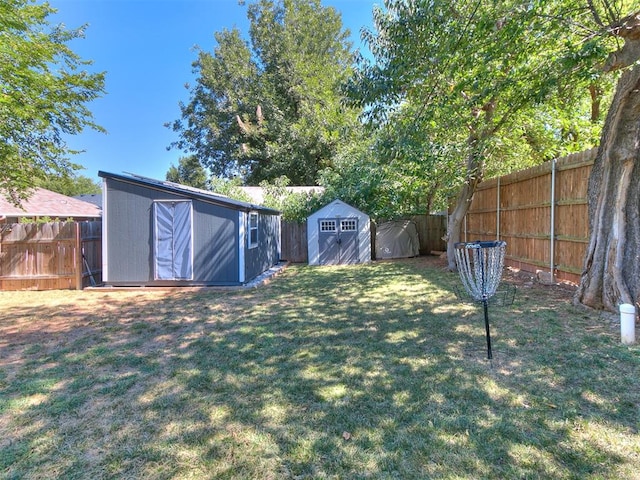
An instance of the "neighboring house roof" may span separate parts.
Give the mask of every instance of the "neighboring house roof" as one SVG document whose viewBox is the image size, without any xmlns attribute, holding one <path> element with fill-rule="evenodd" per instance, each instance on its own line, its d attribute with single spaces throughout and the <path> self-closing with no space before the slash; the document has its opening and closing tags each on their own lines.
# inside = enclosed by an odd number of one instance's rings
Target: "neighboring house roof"
<svg viewBox="0 0 640 480">
<path fill-rule="evenodd" d="M 264 191 L 263 187 L 257 186 L 244 186 L 239 188 L 249 196 L 252 200 L 254 202 L 258 204 L 264 204 Z M 324 192 L 325 188 L 320 186 L 288 186 L 290 187 L 285 187 L 286 191 L 292 193 L 320 193 Z"/>
<path fill-rule="evenodd" d="M 23 201 L 20 207 L 14 205 L 1 195 L 0 198 L 0 217 L 45 217 L 58 218 L 62 220 L 70 217 L 77 218 L 101 218 L 101 210 L 96 205 L 51 191 L 41 188 L 36 188 L 28 199 Z"/>
<path fill-rule="evenodd" d="M 73 198 L 94 204 L 95 205 L 102 209 L 102 195 L 103 194 L 100 193 L 96 194 L 83 194 L 74 196 Z"/>
<path fill-rule="evenodd" d="M 249 211 L 256 210 L 269 214 L 273 214 L 280 215 L 279 211 L 255 204 L 239 201 L 213 192 L 171 182 L 164 180 L 158 180 L 134 174 L 129 173 L 122 175 L 99 171 L 98 176 L 107 179 L 112 179 L 132 184 L 146 186 L 146 187 L 169 192 L 175 194 L 180 195 L 231 208 L 237 210 Z"/>
</svg>

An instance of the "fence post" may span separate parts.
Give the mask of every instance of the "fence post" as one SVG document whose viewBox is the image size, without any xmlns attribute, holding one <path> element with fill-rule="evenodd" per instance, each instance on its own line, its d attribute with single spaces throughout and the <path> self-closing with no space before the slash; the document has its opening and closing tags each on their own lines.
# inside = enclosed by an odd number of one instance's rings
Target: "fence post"
<svg viewBox="0 0 640 480">
<path fill-rule="evenodd" d="M 555 284 L 555 212 L 555 204 L 556 202 L 555 197 L 556 163 L 556 159 L 553 159 L 551 163 L 551 202 L 550 209 L 551 207 L 550 216 L 550 282 Z"/>
<path fill-rule="evenodd" d="M 79 222 L 74 222 L 75 230 L 75 270 L 76 290 L 83 290 L 83 269 L 82 246 L 82 242 L 80 230 L 80 226 Z"/>
<path fill-rule="evenodd" d="M 500 188 L 500 183 L 501 177 L 497 177 L 497 183 L 496 216 L 497 214 L 496 223 L 496 240 L 500 240 Z"/>
<path fill-rule="evenodd" d="M 464 217 L 464 242 L 467 242 L 467 226 L 468 210 Z"/>
</svg>

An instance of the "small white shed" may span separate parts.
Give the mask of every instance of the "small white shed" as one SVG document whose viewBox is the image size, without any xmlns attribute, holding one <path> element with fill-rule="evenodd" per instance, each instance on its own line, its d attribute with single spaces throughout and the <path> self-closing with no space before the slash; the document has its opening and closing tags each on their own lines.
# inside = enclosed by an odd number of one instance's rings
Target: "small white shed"
<svg viewBox="0 0 640 480">
<path fill-rule="evenodd" d="M 371 261 L 371 244 L 370 221 L 369 216 L 357 209 L 339 200 L 335 200 L 311 215 L 307 219 L 308 259 L 310 265 L 328 265 L 366 263 Z"/>
</svg>

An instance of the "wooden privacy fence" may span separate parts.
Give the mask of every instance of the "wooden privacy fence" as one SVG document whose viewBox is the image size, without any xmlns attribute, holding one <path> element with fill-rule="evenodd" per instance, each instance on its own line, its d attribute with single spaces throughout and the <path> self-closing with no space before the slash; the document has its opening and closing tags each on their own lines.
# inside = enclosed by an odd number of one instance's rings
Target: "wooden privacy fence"
<svg viewBox="0 0 640 480">
<path fill-rule="evenodd" d="M 442 215 L 416 215 L 408 218 L 415 222 L 418 233 L 421 254 L 428 254 L 433 251 L 442 251 L 446 250 L 446 244 L 442 239 L 446 232 L 446 216 Z M 307 228 L 306 221 L 301 222 L 282 222 L 281 235 L 281 259 L 295 263 L 305 263 L 308 261 L 307 242 Z M 375 223 L 371 222 L 371 229 L 372 243 L 371 247 L 372 255 L 375 255 Z"/>
<path fill-rule="evenodd" d="M 283 221 L 281 225 L 281 259 L 294 263 L 304 263 L 308 262 L 307 240 L 307 226 L 306 221 L 298 222 L 285 222 Z"/>
<path fill-rule="evenodd" d="M 474 196 L 465 221 L 465 241 L 501 239 L 507 241 L 506 264 L 531 272 L 538 270 L 553 271 L 557 279 L 579 282 L 588 240 L 588 216 L 587 193 L 588 179 L 598 149 L 593 149 L 555 160 L 535 167 L 481 183 Z"/>
<path fill-rule="evenodd" d="M 408 218 L 416 223 L 420 245 L 420 255 L 429 254 L 434 251 L 446 251 L 446 242 L 442 239 L 446 235 L 447 227 L 447 219 L 446 215 L 421 215 Z"/>
<path fill-rule="evenodd" d="M 38 224 L 8 224 L 0 226 L 0 290 L 24 290 L 81 289 L 87 286 L 101 283 L 101 245 L 102 225 L 100 221 L 90 222 L 57 222 Z"/>
</svg>

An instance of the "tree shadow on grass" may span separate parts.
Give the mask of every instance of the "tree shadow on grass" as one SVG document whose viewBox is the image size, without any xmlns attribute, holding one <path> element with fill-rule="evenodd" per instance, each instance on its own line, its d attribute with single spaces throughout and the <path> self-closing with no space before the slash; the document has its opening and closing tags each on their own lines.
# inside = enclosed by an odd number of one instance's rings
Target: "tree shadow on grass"
<svg viewBox="0 0 640 480">
<path fill-rule="evenodd" d="M 1 360 L 0 467 L 6 478 L 49 476 L 61 478 L 174 478 L 185 476 L 212 478 L 612 478 L 638 467 L 638 457 L 624 452 L 624 443 L 638 446 L 638 374 L 640 370 L 637 349 L 622 348 L 597 319 L 568 305 L 546 306 L 541 292 L 518 298 L 512 308 L 492 310 L 496 358 L 492 368 L 485 358 L 483 329 L 479 311 L 459 303 L 452 291 L 458 277 L 411 261 L 333 268 L 293 267 L 265 287 L 234 292 L 211 290 L 158 296 L 104 297 L 96 310 L 70 303 L 61 310 L 40 305 L 0 310 L 4 344 Z M 30 319 L 49 330 L 30 329 L 6 326 L 18 319 Z M 39 320 L 57 317 L 57 330 Z"/>
</svg>

